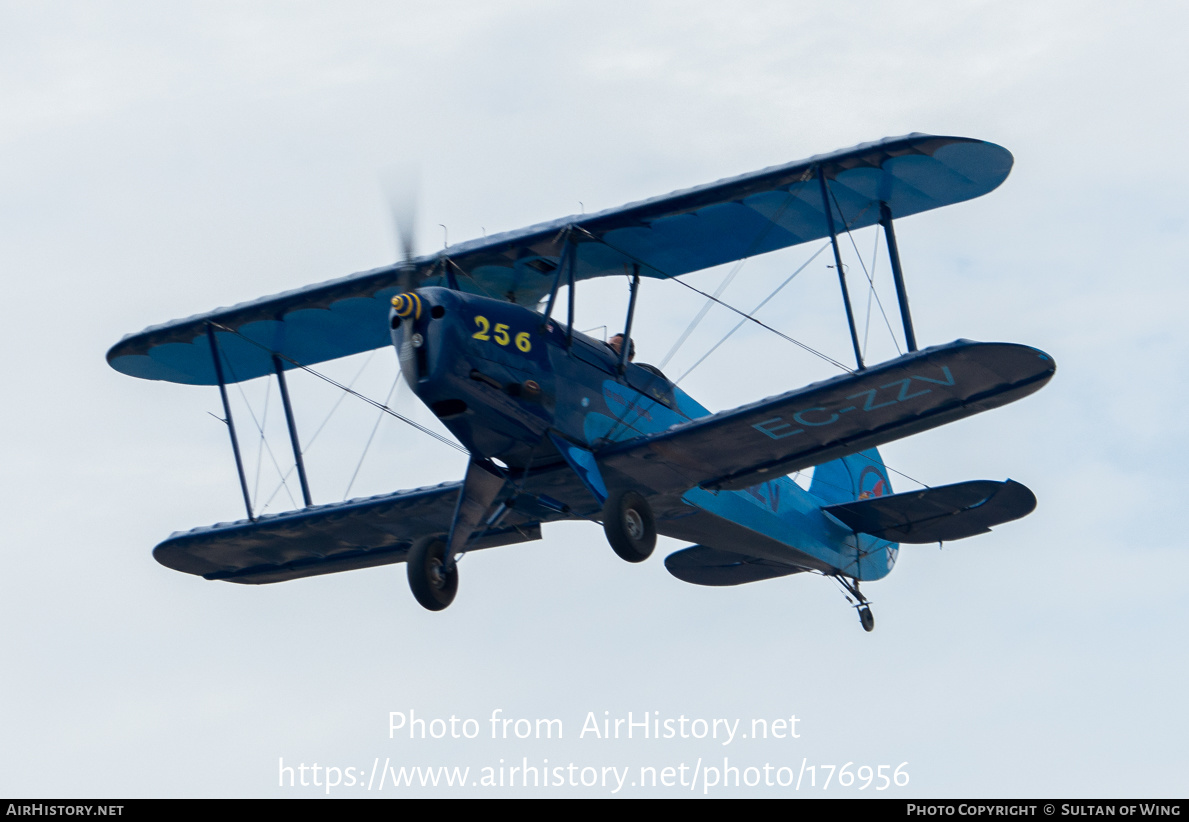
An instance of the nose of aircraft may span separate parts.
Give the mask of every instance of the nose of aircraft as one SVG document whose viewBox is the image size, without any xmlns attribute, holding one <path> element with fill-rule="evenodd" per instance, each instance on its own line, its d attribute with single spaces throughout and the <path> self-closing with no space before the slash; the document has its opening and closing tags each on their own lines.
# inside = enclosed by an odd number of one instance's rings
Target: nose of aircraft
<svg viewBox="0 0 1189 822">
<path fill-rule="evenodd" d="M 451 353 L 458 347 L 454 340 L 458 333 L 453 324 L 443 321 L 457 302 L 453 292 L 438 287 L 427 287 L 395 295 L 391 300 L 390 325 L 392 342 L 397 349 L 403 374 L 410 387 L 418 391 L 419 384 L 446 365 Z M 443 349 L 451 349 L 446 354 Z"/>
<path fill-rule="evenodd" d="M 410 387 L 416 389 L 418 382 L 428 372 L 428 364 L 425 350 L 426 320 L 432 307 L 415 291 L 397 294 L 391 301 L 390 324 L 392 341 L 398 352 L 402 374 Z"/>
<path fill-rule="evenodd" d="M 416 320 L 421 317 L 423 310 L 423 302 L 420 295 L 415 291 L 399 294 L 391 299 L 393 315 L 402 321 L 410 319 Z M 395 323 L 391 326 L 395 330 L 399 325 Z"/>
</svg>

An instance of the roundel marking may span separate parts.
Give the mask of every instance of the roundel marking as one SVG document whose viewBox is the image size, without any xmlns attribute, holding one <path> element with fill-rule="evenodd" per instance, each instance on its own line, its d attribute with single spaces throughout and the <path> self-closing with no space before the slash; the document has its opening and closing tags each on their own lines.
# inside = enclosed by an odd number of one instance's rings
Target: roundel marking
<svg viewBox="0 0 1189 822">
<path fill-rule="evenodd" d="M 858 484 L 859 500 L 875 497 L 881 497 L 889 493 L 890 485 L 881 470 L 875 466 L 866 466 L 861 473 Z"/>
</svg>

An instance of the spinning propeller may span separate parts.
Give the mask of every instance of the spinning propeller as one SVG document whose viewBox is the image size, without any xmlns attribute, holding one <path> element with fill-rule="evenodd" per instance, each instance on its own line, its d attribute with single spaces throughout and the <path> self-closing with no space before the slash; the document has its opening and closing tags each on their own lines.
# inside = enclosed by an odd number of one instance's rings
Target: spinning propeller
<svg viewBox="0 0 1189 822">
<path fill-rule="evenodd" d="M 415 236 L 419 181 L 419 171 L 412 163 L 389 169 L 382 177 L 382 184 L 390 209 L 398 253 L 403 264 L 398 280 L 402 291 L 410 291 L 415 288 L 413 260 L 415 256 Z"/>
<path fill-rule="evenodd" d="M 458 577 L 456 562 L 464 553 L 468 539 L 482 528 L 483 517 L 507 484 L 507 478 L 489 461 L 471 455 L 455 509 L 449 533 L 443 536 L 434 535 L 416 540 L 411 546 L 407 560 L 409 584 L 418 602 L 428 610 L 441 610 L 452 602 L 457 591 Z M 419 319 L 422 311 L 422 301 L 415 291 L 419 284 L 414 267 L 416 218 L 419 183 L 418 169 L 412 164 L 390 168 L 382 177 L 382 185 L 388 202 L 401 263 L 397 281 L 401 291 L 392 301 L 395 313 L 403 319 Z M 491 519 L 495 519 L 508 508 L 505 502 Z"/>
</svg>

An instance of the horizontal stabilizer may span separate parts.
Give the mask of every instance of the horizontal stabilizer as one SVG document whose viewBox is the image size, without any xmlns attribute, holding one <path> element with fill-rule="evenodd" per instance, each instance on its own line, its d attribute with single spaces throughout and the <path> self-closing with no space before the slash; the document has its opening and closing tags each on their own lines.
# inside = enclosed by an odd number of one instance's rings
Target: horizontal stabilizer
<svg viewBox="0 0 1189 822">
<path fill-rule="evenodd" d="M 956 540 L 987 532 L 994 526 L 1024 517 L 1036 508 L 1036 498 L 1027 487 L 1011 480 L 1001 482 L 978 480 L 824 507 L 825 512 L 832 515 L 854 530 L 894 542 L 918 544 Z"/>
<path fill-rule="evenodd" d="M 803 569 L 767 560 L 698 545 L 670 554 L 665 560 L 665 565 L 670 574 L 683 581 L 704 586 L 731 586 L 799 573 Z"/>
</svg>

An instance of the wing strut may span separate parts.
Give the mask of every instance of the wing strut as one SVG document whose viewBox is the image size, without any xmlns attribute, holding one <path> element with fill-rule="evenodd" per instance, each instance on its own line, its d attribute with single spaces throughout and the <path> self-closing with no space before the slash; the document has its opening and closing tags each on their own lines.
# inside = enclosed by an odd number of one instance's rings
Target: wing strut
<svg viewBox="0 0 1189 822">
<path fill-rule="evenodd" d="M 253 513 L 237 437 L 229 404 L 219 349 L 212 324 L 207 322 L 206 330 L 225 415 L 224 421 L 228 426 L 232 446 L 248 520 L 255 521 Z"/>
<path fill-rule="evenodd" d="M 630 284 L 630 297 L 625 329 L 619 357 L 618 371 L 621 375 L 625 372 L 632 350 L 631 334 L 640 280 L 639 263 L 634 263 L 632 277 Z"/>
<path fill-rule="evenodd" d="M 569 226 L 562 233 L 562 250 L 544 313 L 546 323 L 551 319 L 558 293 L 564 278 L 568 277 L 565 283 L 569 286 L 569 329 L 567 337 L 567 348 L 572 338 L 574 305 L 573 286 L 574 279 L 573 275 L 574 259 L 576 255 L 576 245 L 573 240 Z"/>
<path fill-rule="evenodd" d="M 278 379 L 288 431 L 299 477 L 304 504 L 307 508 L 313 504 L 309 488 L 301 449 L 295 423 L 281 359 L 274 353 L 272 357 L 275 371 Z"/>
<path fill-rule="evenodd" d="M 913 352 L 918 350 L 907 298 L 895 236 L 892 223 L 892 214 L 890 208 L 886 202 L 880 201 L 880 223 L 884 229 L 897 295 L 908 351 Z"/>
<path fill-rule="evenodd" d="M 853 347 L 858 369 L 863 371 L 864 365 L 858 340 L 856 326 L 849 295 L 839 249 L 833 216 L 833 209 L 830 202 L 823 166 L 818 165 L 818 177 L 828 230 L 833 250 Z"/>
<path fill-rule="evenodd" d="M 566 343 L 567 351 L 571 351 L 573 347 L 573 338 L 575 322 L 576 289 L 575 284 L 575 269 L 577 253 L 577 246 L 572 239 L 567 238 L 567 249 L 569 253 L 567 274 L 568 290 L 567 294 L 568 302 L 568 313 Z"/>
</svg>

